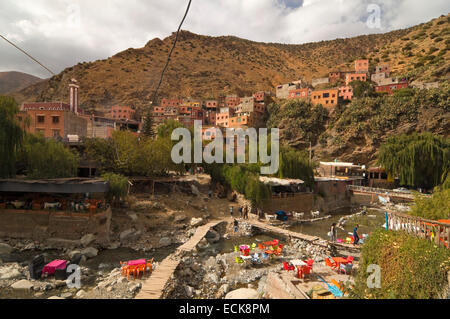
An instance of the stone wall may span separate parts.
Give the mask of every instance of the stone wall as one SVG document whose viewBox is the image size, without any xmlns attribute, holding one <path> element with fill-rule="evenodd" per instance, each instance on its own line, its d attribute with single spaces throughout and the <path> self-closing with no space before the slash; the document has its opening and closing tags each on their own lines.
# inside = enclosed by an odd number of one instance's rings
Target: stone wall
<svg viewBox="0 0 450 319">
<path fill-rule="evenodd" d="M 0 227 L 0 237 L 27 239 L 31 239 L 39 241 L 55 238 L 71 240 L 77 240 L 87 234 L 92 234 L 96 235 L 98 243 L 109 243 L 109 234 L 111 219 L 111 209 L 93 215 L 76 213 L 41 211 L 13 210 L 6 209 L 0 211 L 1 220 Z"/>
</svg>

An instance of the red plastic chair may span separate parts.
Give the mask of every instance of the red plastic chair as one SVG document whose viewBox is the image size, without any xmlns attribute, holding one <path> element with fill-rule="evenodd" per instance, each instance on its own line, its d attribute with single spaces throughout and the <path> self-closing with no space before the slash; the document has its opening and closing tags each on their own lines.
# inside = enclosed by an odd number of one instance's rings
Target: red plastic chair
<svg viewBox="0 0 450 319">
<path fill-rule="evenodd" d="M 250 254 L 250 249 L 246 249 L 243 251 L 243 255 L 245 256 L 249 256 Z"/>
<path fill-rule="evenodd" d="M 297 276 L 299 279 L 303 279 L 303 271 L 302 267 L 298 266 L 297 267 Z"/>
<path fill-rule="evenodd" d="M 347 259 L 348 262 L 351 263 L 353 262 L 354 258 L 355 257 L 349 256 Z"/>
<path fill-rule="evenodd" d="M 283 262 L 283 266 L 286 271 L 294 271 L 295 269 L 295 267 L 291 265 L 287 262 Z"/>
<path fill-rule="evenodd" d="M 327 258 L 326 257 L 325 262 L 326 266 L 331 267 L 329 268 L 336 269 L 338 267 L 337 263 L 329 261 L 331 260 Z"/>
<path fill-rule="evenodd" d="M 309 267 L 312 267 L 314 263 L 314 260 L 312 259 L 308 259 L 310 260 L 306 260 L 308 261 L 306 262 Z"/>
</svg>

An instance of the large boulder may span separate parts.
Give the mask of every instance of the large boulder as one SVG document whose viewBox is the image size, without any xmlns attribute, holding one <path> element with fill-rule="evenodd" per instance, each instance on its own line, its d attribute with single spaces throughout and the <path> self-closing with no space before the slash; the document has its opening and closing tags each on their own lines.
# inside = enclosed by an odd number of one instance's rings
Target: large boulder
<svg viewBox="0 0 450 319">
<path fill-rule="evenodd" d="M 219 242 L 221 237 L 220 235 L 217 231 L 213 230 L 209 230 L 205 237 L 209 243 L 213 244 Z"/>
<path fill-rule="evenodd" d="M 4 255 L 9 254 L 15 249 L 9 245 L 4 243 L 0 243 L 0 255 Z"/>
<path fill-rule="evenodd" d="M 190 224 L 192 227 L 196 227 L 202 225 L 203 223 L 203 219 L 201 218 L 192 218 Z"/>
<path fill-rule="evenodd" d="M 9 280 L 18 278 L 22 276 L 22 275 L 18 269 L 12 266 L 8 267 L 7 267 L 0 269 L 0 279 L 3 280 Z"/>
<path fill-rule="evenodd" d="M 191 185 L 191 190 L 193 194 L 197 196 L 201 196 L 201 194 L 199 190 L 195 185 Z"/>
<path fill-rule="evenodd" d="M 259 295 L 256 289 L 242 288 L 229 292 L 225 297 L 225 299 L 259 299 Z"/>
<path fill-rule="evenodd" d="M 131 241 L 135 240 L 139 238 L 141 234 L 141 232 L 137 231 L 134 229 L 130 229 L 123 231 L 120 235 L 120 242 L 123 243 L 128 242 L 126 241 Z"/>
<path fill-rule="evenodd" d="M 168 237 L 164 237 L 160 239 L 159 244 L 162 247 L 166 247 L 171 245 L 172 244 L 172 240 Z"/>
<path fill-rule="evenodd" d="M 87 247 L 96 241 L 96 236 L 92 234 L 88 234 L 81 238 L 80 242 L 83 247 Z"/>
<path fill-rule="evenodd" d="M 34 286 L 33 283 L 27 280 L 21 280 L 11 285 L 11 289 L 12 288 L 15 290 L 31 290 L 33 287 Z"/>
<path fill-rule="evenodd" d="M 97 256 L 98 254 L 98 250 L 96 248 L 92 247 L 90 247 L 83 249 L 81 252 L 81 254 L 87 258 L 92 258 Z"/>
</svg>

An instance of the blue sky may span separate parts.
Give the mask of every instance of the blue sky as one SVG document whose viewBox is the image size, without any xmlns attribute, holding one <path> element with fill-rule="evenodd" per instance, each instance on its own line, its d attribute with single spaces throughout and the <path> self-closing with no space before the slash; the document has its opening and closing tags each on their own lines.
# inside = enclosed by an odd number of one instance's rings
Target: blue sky
<svg viewBox="0 0 450 319">
<path fill-rule="evenodd" d="M 164 38 L 170 35 L 178 26 L 187 4 L 185 0 L 21 0 L 0 0 L 0 32 L 14 42 L 23 47 L 56 72 L 80 62 L 106 58 L 130 47 L 139 48 L 155 37 Z M 256 41 L 286 43 L 296 44 L 356 36 L 361 34 L 380 33 L 411 26 L 425 22 L 450 12 L 450 0 L 444 0 L 232 0 L 193 0 L 191 10 L 183 28 L 199 34 L 215 36 L 232 35 Z M 19 71 L 33 74 L 42 77 L 49 77 L 48 73 L 5 42 L 0 41 L 0 71 Z M 368 20 L 375 12 L 368 10 L 374 4 L 380 14 L 378 28 L 367 24 Z"/>
</svg>

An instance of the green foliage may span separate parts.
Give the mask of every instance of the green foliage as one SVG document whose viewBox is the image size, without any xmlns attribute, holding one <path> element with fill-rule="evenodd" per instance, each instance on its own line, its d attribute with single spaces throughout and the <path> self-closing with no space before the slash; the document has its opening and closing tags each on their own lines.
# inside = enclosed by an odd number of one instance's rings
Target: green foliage
<svg viewBox="0 0 450 319">
<path fill-rule="evenodd" d="M 146 113 L 144 120 L 144 122 L 142 132 L 144 136 L 152 138 L 155 134 L 153 127 L 153 122 L 152 115 L 150 110 L 149 109 Z"/>
<path fill-rule="evenodd" d="M 435 188 L 434 192 L 431 198 L 428 198 L 423 196 L 417 195 L 415 199 L 415 203 L 412 209 L 410 214 L 416 216 L 431 220 L 448 219 L 450 218 L 450 177 L 445 174 L 442 176 L 448 176 L 443 180 L 443 184 Z"/>
<path fill-rule="evenodd" d="M 159 137 L 155 139 L 149 138 L 143 138 L 139 139 L 131 133 L 126 131 L 117 131 L 113 133 L 112 139 L 107 140 L 97 139 L 86 139 L 85 144 L 87 157 L 95 160 L 100 163 L 102 172 L 111 172 L 128 176 L 160 176 L 165 175 L 171 171 L 178 172 L 183 172 L 185 168 L 181 165 L 177 165 L 171 160 L 172 142 L 169 137 Z"/>
<path fill-rule="evenodd" d="M 261 205 L 264 200 L 270 198 L 271 194 L 271 190 L 270 187 L 265 185 L 259 181 L 259 166 L 255 164 L 238 164 L 234 165 L 213 163 L 215 164 L 206 165 L 205 171 L 211 175 L 212 180 L 229 186 L 233 190 L 245 195 L 248 200 L 251 200 L 254 205 Z"/>
<path fill-rule="evenodd" d="M 60 142 L 50 139 L 46 139 L 39 135 L 27 135 L 23 143 L 22 147 L 18 153 L 18 158 L 19 160 L 25 168 L 27 177 L 36 179 L 65 178 L 77 176 L 77 171 L 79 159 L 78 154 Z"/>
<path fill-rule="evenodd" d="M 308 187 L 312 187 L 314 184 L 314 168 L 312 164 L 309 159 L 309 154 L 304 151 L 297 151 L 291 148 L 283 147 L 280 152 L 280 168 L 277 176 L 280 178 L 286 178 L 299 179 L 303 180 Z"/>
<path fill-rule="evenodd" d="M 405 232 L 387 231 L 379 229 L 372 233 L 370 237 L 365 241 L 361 251 L 361 257 L 355 281 L 355 287 L 351 292 L 354 298 L 365 299 L 430 299 L 443 297 L 444 289 L 448 286 L 447 279 L 447 272 L 450 268 L 450 249 L 440 248 L 428 241 L 409 235 Z M 371 273 L 367 272 L 368 266 L 373 264 L 380 266 L 381 270 L 381 288 L 368 288 L 367 281 L 368 277 Z"/>
<path fill-rule="evenodd" d="M 20 146 L 23 140 L 24 134 L 23 130 L 22 130 L 16 117 L 19 111 L 16 101 L 12 98 L 3 96 L 0 96 L 0 170 L 0 177 L 6 178 L 15 176 L 16 152 Z"/>
<path fill-rule="evenodd" d="M 443 115 L 450 111 L 450 86 L 449 82 L 444 82 L 439 89 L 422 90 L 416 89 L 410 89 L 391 96 L 376 97 L 357 99 L 353 100 L 336 119 L 334 126 L 338 132 L 346 132 L 353 130 L 355 135 L 367 134 L 374 137 L 381 137 L 386 131 L 396 129 L 400 123 L 416 123 L 422 110 L 431 109 L 436 110 L 436 115 Z"/>
<path fill-rule="evenodd" d="M 288 100 L 278 103 L 273 103 L 269 104 L 267 109 L 269 116 L 267 123 L 267 128 L 281 128 L 284 124 L 290 128 L 283 134 L 289 133 L 289 134 L 307 142 L 311 141 L 315 145 L 320 134 L 325 131 L 325 125 L 328 118 L 328 111 L 320 105 L 314 107 L 310 102 L 301 100 Z"/>
<path fill-rule="evenodd" d="M 408 135 L 392 136 L 381 146 L 378 157 L 378 164 L 385 168 L 390 173 L 399 177 L 401 184 L 416 187 L 421 187 L 430 189 L 440 184 L 443 173 L 449 169 L 450 165 L 450 139 L 435 136 L 430 133 L 416 134 Z"/>
<path fill-rule="evenodd" d="M 129 182 L 127 178 L 121 175 L 112 173 L 107 173 L 101 176 L 105 181 L 109 182 L 109 190 L 107 196 L 109 201 L 117 205 L 121 199 L 127 196 L 129 187 Z"/>
<path fill-rule="evenodd" d="M 178 128 L 183 128 L 184 126 L 180 123 L 177 121 L 170 119 L 163 124 L 158 127 L 158 131 L 157 133 L 159 138 L 169 138 L 170 140 L 173 130 L 174 130 Z"/>
<path fill-rule="evenodd" d="M 359 81 L 353 81 L 349 84 L 353 89 L 354 97 L 357 98 L 369 97 L 374 96 L 374 91 L 373 87 L 369 82 Z"/>
</svg>

